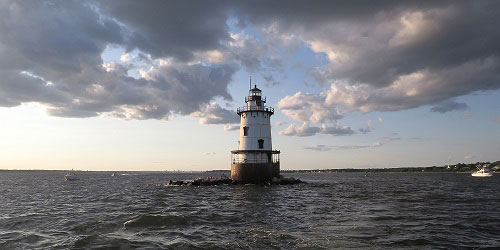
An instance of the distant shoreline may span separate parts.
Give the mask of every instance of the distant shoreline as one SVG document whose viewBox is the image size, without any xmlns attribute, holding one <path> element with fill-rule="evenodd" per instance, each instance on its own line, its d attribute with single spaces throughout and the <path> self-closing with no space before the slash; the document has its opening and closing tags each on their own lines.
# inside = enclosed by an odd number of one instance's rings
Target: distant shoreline
<svg viewBox="0 0 500 250">
<path fill-rule="evenodd" d="M 489 169 L 495 172 L 500 172 L 500 160 L 495 162 L 480 162 L 467 164 L 461 163 L 453 165 L 440 166 L 422 167 L 406 167 L 384 168 L 362 168 L 356 169 L 352 168 L 338 169 L 323 169 L 301 170 L 282 170 L 281 173 L 344 173 L 342 172 L 353 173 L 360 172 L 367 173 L 365 172 L 376 173 L 382 172 L 391 173 L 455 173 L 469 173 L 477 171 L 477 166 L 482 166 L 487 165 Z"/>
<path fill-rule="evenodd" d="M 401 173 L 468 173 L 477 171 L 476 166 L 482 166 L 487 165 L 491 171 L 500 173 L 500 161 L 494 162 L 479 162 L 467 164 L 463 163 L 459 163 L 454 165 L 423 167 L 405 167 L 383 168 L 350 168 L 328 169 L 313 169 L 291 170 L 281 170 L 282 173 L 359 173 Z M 132 172 L 167 173 L 225 173 L 231 171 L 227 169 L 221 169 L 217 170 L 197 171 L 182 171 L 178 170 L 172 171 L 159 171 L 137 170 L 122 170 L 124 171 L 116 170 L 74 170 L 77 171 L 100 172 L 122 172 L 120 173 Z M 26 169 L 0 169 L 0 171 L 69 171 L 67 170 L 62 170 Z"/>
</svg>

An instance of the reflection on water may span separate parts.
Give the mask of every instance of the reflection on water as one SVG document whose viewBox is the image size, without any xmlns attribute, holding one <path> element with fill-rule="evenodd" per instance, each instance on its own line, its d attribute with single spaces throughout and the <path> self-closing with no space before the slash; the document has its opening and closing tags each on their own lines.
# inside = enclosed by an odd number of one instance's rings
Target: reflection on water
<svg viewBox="0 0 500 250">
<path fill-rule="evenodd" d="M 161 248 L 216 249 L 253 248 L 257 249 L 286 248 L 330 249 L 335 248 L 447 248 L 500 247 L 500 214 L 497 209 L 500 205 L 500 175 L 482 179 L 463 174 L 373 173 L 294 174 L 309 183 L 300 185 L 264 187 L 260 186 L 166 187 L 147 186 L 148 183 L 162 183 L 169 180 L 193 179 L 205 174 L 172 174 L 156 173 L 111 177 L 111 173 L 97 172 L 79 172 L 80 181 L 64 182 L 64 171 L 0 171 L 0 249 L 26 248 L 53 249 L 80 248 Z"/>
</svg>

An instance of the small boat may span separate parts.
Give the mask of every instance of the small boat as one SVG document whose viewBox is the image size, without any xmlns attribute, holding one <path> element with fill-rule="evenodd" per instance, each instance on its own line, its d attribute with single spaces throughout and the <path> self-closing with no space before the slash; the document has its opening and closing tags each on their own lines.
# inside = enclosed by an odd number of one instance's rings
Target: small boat
<svg viewBox="0 0 500 250">
<path fill-rule="evenodd" d="M 113 177 L 118 176 L 117 172 L 114 172 L 111 176 Z"/>
<path fill-rule="evenodd" d="M 477 177 L 491 177 L 492 175 L 492 174 L 489 170 L 485 164 L 482 168 L 477 167 L 478 169 L 479 170 L 471 174 L 472 176 Z"/>
<path fill-rule="evenodd" d="M 78 176 L 75 174 L 73 170 L 72 171 L 65 175 L 65 179 L 66 181 L 70 181 L 79 180 Z"/>
</svg>

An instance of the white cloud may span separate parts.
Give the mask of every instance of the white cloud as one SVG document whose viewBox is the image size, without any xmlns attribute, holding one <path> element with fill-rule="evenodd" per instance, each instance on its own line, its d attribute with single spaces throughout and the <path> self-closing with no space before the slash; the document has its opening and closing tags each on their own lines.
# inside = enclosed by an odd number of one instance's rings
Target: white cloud
<svg viewBox="0 0 500 250">
<path fill-rule="evenodd" d="M 310 127 L 308 123 L 304 123 L 300 126 L 298 126 L 294 123 L 295 124 L 292 124 L 284 130 L 279 132 L 281 135 L 290 136 L 299 136 L 301 137 L 312 136 L 321 131 L 322 130 L 318 127 L 311 126 Z"/>
<path fill-rule="evenodd" d="M 333 105 L 329 105 L 325 103 L 325 94 L 310 94 L 298 92 L 292 96 L 287 96 L 282 99 L 278 103 L 278 108 L 287 116 L 291 118 L 296 121 L 306 122 L 321 123 L 328 121 L 332 122 L 342 118 L 341 111 L 337 109 L 337 107 Z"/>
<path fill-rule="evenodd" d="M 120 57 L 120 61 L 123 62 L 127 62 L 131 61 L 132 58 L 130 54 L 128 53 L 123 53 Z"/>
<path fill-rule="evenodd" d="M 407 46 L 416 43 L 421 42 L 427 39 L 434 34 L 439 31 L 438 23 L 435 22 L 431 17 L 432 13 L 424 13 L 421 11 L 414 12 L 407 12 L 402 14 L 400 18 L 400 26 L 396 33 L 389 41 L 389 46 Z"/>
</svg>

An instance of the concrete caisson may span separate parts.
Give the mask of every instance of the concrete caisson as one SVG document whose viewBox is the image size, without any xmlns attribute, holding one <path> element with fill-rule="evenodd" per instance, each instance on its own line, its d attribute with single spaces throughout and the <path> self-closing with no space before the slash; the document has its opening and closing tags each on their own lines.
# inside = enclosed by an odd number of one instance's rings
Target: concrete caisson
<svg viewBox="0 0 500 250">
<path fill-rule="evenodd" d="M 241 182 L 256 183 L 261 183 L 268 182 L 273 179 L 273 177 L 279 178 L 280 172 L 280 167 L 279 163 L 233 163 L 231 167 L 231 179 L 237 181 Z"/>
</svg>

